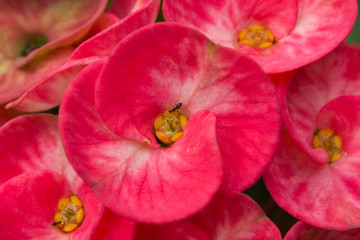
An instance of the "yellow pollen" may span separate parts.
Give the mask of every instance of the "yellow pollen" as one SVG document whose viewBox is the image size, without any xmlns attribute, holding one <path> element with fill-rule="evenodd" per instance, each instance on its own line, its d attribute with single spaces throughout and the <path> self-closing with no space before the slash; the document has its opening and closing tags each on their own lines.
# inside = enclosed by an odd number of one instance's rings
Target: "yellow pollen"
<svg viewBox="0 0 360 240">
<path fill-rule="evenodd" d="M 342 147 L 342 140 L 340 136 L 336 135 L 332 129 L 322 129 L 318 131 L 314 134 L 313 141 L 313 148 L 323 148 L 329 155 L 329 163 L 331 163 L 335 161 L 341 157 L 341 154 L 343 150 Z"/>
<path fill-rule="evenodd" d="M 274 35 L 273 34 L 270 29 L 264 26 L 259 24 L 255 24 L 246 29 L 241 30 L 238 34 L 237 39 L 238 45 L 241 46 L 249 46 L 255 49 L 258 49 L 263 50 L 269 48 L 274 45 L 275 41 Z"/>
<path fill-rule="evenodd" d="M 188 121 L 188 118 L 179 111 L 180 106 L 179 108 L 175 108 L 164 112 L 155 119 L 154 126 L 154 133 L 158 141 L 165 145 L 170 145 L 179 140 L 184 134 L 184 130 L 185 126 Z"/>
<path fill-rule="evenodd" d="M 85 217 L 83 205 L 81 201 L 77 196 L 73 195 L 69 197 L 71 198 L 63 198 L 59 200 L 58 205 L 58 209 L 54 216 L 54 222 L 52 225 L 59 227 L 63 232 L 69 232 L 73 231 L 79 227 L 82 223 Z"/>
</svg>

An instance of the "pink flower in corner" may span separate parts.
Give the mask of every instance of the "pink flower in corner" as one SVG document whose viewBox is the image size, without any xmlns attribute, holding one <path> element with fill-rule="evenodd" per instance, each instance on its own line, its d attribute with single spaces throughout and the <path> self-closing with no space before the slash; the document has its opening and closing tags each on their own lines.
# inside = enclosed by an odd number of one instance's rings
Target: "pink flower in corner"
<svg viewBox="0 0 360 240">
<path fill-rule="evenodd" d="M 41 238 L 50 240 L 69 239 L 90 239 L 99 223 L 103 221 L 103 216 L 104 207 L 89 186 L 85 184 L 73 169 L 65 156 L 60 139 L 58 129 L 58 122 L 55 116 L 47 114 L 34 114 L 21 116 L 6 123 L 0 130 L 0 150 L 1 154 L 0 165 L 0 204 L 1 208 L 0 215 L 0 225 L 2 229 L 0 233 L 0 239 L 37 239 Z M 128 232 L 135 226 L 131 222 L 121 221 L 119 217 L 112 227 L 119 228 L 124 224 L 130 229 L 123 231 Z"/>
<path fill-rule="evenodd" d="M 111 3 L 109 11 L 100 16 L 86 35 L 81 40 L 79 44 L 74 51 L 69 53 L 66 63 L 55 69 L 39 82 L 29 89 L 18 99 L 8 104 L 7 107 L 15 108 L 26 112 L 43 111 L 59 105 L 65 92 L 66 88 L 79 71 L 89 64 L 103 57 L 107 57 L 115 47 L 120 40 L 128 34 L 138 29 L 155 21 L 159 8 L 160 0 L 128 0 L 124 1 L 116 0 Z"/>
<path fill-rule="evenodd" d="M 249 55 L 258 62 L 267 73 L 275 73 L 289 71 L 306 65 L 320 58 L 328 53 L 344 40 L 350 32 L 357 17 L 357 0 L 351 0 L 346 1 L 338 0 L 327 1 L 319 0 L 312 1 L 300 0 L 273 0 L 267 1 L 237 0 L 226 0 L 222 1 L 210 0 L 193 1 L 189 0 L 180 1 L 174 0 L 163 0 L 163 13 L 166 21 L 177 22 L 190 26 L 204 33 L 214 42 L 227 47 L 234 48 Z"/>
<path fill-rule="evenodd" d="M 359 148 L 360 124 L 360 72 L 358 68 L 360 60 L 360 48 L 348 45 L 342 45 L 322 59 L 294 72 L 293 80 L 287 79 L 279 83 L 279 93 L 285 127 L 283 131 L 278 152 L 264 176 L 265 183 L 275 201 L 284 209 L 297 218 L 309 224 L 322 228 L 342 230 L 360 227 L 360 204 L 358 200 L 360 196 L 358 189 L 360 176 L 359 162 L 360 156 Z"/>
<path fill-rule="evenodd" d="M 0 0 L 0 32 L 2 40 L 0 47 L 0 103 L 5 103 L 18 97 L 33 85 L 39 81 L 54 69 L 63 64 L 74 50 L 72 44 L 80 40 L 86 33 L 94 22 L 104 10 L 106 4 L 106 0 L 96 0 L 98 1 L 86 0 L 75 1 L 65 0 L 29 1 L 22 0 L 18 1 L 4 0 Z"/>
<path fill-rule="evenodd" d="M 207 206 L 198 213 L 191 217 L 181 221 L 160 225 L 154 225 L 138 224 L 134 240 L 183 240 L 187 239 L 210 240 L 282 240 L 279 229 L 266 216 L 259 205 L 249 197 L 243 193 L 232 191 L 220 191 Z"/>
<path fill-rule="evenodd" d="M 138 30 L 121 41 L 106 63 L 98 62 L 84 69 L 69 87 L 60 109 L 60 127 L 66 152 L 75 169 L 81 176 L 95 191 L 107 207 L 119 214 L 140 221 L 161 223 L 183 218 L 197 211 L 210 201 L 220 184 L 242 190 L 250 186 L 260 177 L 272 158 L 277 146 L 281 120 L 277 98 L 274 87 L 266 76 L 253 61 L 233 50 L 218 46 L 198 32 L 176 24 L 158 23 Z M 162 148 L 156 138 L 162 141 L 162 145 L 171 145 Z"/>
<path fill-rule="evenodd" d="M 315 240 L 351 240 L 360 239 L 360 229 L 355 229 L 344 231 L 339 231 L 323 229 L 317 228 L 302 222 L 298 222 L 292 227 L 286 235 L 284 239 L 285 240 L 310 240 L 308 239 Z"/>
</svg>

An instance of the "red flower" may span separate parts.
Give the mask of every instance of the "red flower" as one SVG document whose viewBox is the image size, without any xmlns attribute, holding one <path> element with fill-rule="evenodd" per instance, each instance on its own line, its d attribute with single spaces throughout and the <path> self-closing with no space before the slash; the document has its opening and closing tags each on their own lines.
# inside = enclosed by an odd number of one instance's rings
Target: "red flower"
<svg viewBox="0 0 360 240">
<path fill-rule="evenodd" d="M 47 113 L 21 116 L 6 123 L 0 130 L 0 138 L 1 142 L 0 149 L 1 154 L 0 165 L 0 208 L 0 225 L 2 229 L 0 233 L 0 239 L 37 239 L 41 237 L 45 239 L 90 239 L 100 222 L 104 222 L 104 207 L 91 189 L 75 172 L 65 156 L 59 136 L 57 118 Z M 134 224 L 130 222 L 117 217 L 110 228 L 114 228 L 129 235 L 134 228 Z M 102 233 L 98 239 L 105 239 L 106 235 Z M 101 231 L 105 232 L 105 227 L 100 223 Z"/>
<path fill-rule="evenodd" d="M 83 70 L 69 87 L 60 109 L 60 122 L 62 137 L 68 157 L 79 174 L 97 193 L 106 206 L 117 213 L 136 220 L 159 223 L 183 218 L 197 211 L 209 202 L 221 183 L 228 187 L 238 188 L 242 190 L 250 186 L 260 177 L 272 158 L 277 146 L 280 127 L 279 107 L 274 87 L 266 76 L 253 61 L 233 50 L 217 46 L 199 32 L 174 24 L 158 23 L 138 30 L 121 41 L 106 63 L 99 62 Z M 154 135 L 163 140 L 161 131 L 166 127 L 166 120 L 172 128 L 164 133 L 172 132 L 171 141 L 175 144 L 161 148 Z M 181 119 L 185 117 L 190 121 L 185 125 Z M 177 120 L 179 114 L 184 116 Z M 162 127 L 160 119 L 164 120 Z"/>
<path fill-rule="evenodd" d="M 346 45 L 342 45 L 330 54 L 318 61 L 294 72 L 294 77 L 292 81 L 286 80 L 279 83 L 279 91 L 283 113 L 283 120 L 286 127 L 283 131 L 278 152 L 264 176 L 264 180 L 275 201 L 284 209 L 297 218 L 312 225 L 323 228 L 342 230 L 353 228 L 360 226 L 359 212 L 360 208 L 358 187 L 360 176 L 359 161 L 360 111 L 360 80 L 358 68 L 360 52 L 358 48 Z"/>
<path fill-rule="evenodd" d="M 293 70 L 306 65 L 322 57 L 328 53 L 344 40 L 350 32 L 357 17 L 357 1 L 351 0 L 345 2 L 341 0 L 326 1 L 320 0 L 311 1 L 299 0 L 273 0 L 263 1 L 241 0 L 226 0 L 222 1 L 210 0 L 201 0 L 197 1 L 189 0 L 178 1 L 174 0 L 164 0 L 163 7 L 163 13 L 166 21 L 177 22 L 190 26 L 204 33 L 214 42 L 227 47 L 234 48 L 249 55 L 258 62 L 267 73 L 275 73 Z"/>
<path fill-rule="evenodd" d="M 77 43 L 77 48 L 67 55 L 67 62 L 56 68 L 52 68 L 50 73 L 39 81 L 17 100 L 12 102 L 7 105 L 8 108 L 12 107 L 22 111 L 28 112 L 41 111 L 49 109 L 59 105 L 65 92 L 66 88 L 79 71 L 89 64 L 105 56 L 108 56 L 120 40 L 128 34 L 139 28 L 154 22 L 160 5 L 160 0 L 149 0 L 145 1 L 141 0 L 113 1 L 109 10 L 115 12 L 117 16 L 111 13 L 105 13 L 100 16 L 89 31 L 87 35 L 83 37 L 79 43 Z"/>
<path fill-rule="evenodd" d="M 1 0 L 0 19 L 1 42 L 0 51 L 0 83 L 0 102 L 5 103 L 18 97 L 33 85 L 38 82 L 53 70 L 64 63 L 75 48 L 71 45 L 81 39 L 86 33 L 105 8 L 106 0 L 100 0 L 96 1 L 82 0 L 76 1 L 76 5 L 73 1 L 65 0 L 31 1 L 32 2 L 22 0 L 18 1 Z"/>
</svg>

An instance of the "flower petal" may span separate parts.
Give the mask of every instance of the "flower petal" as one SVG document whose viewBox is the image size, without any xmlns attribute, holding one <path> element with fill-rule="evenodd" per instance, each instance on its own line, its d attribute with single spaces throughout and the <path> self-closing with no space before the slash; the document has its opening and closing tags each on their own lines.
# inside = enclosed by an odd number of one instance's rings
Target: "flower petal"
<svg viewBox="0 0 360 240">
<path fill-rule="evenodd" d="M 15 67 L 15 63 L 12 59 L 11 61 L 1 59 L 0 78 L 1 83 L 0 88 L 0 103 L 4 103 L 14 99 L 18 97 L 34 84 L 40 81 L 48 74 L 56 68 L 65 63 L 67 59 L 73 51 L 73 47 L 67 47 L 59 50 L 48 53 L 36 59 L 29 64 L 19 69 Z"/>
<path fill-rule="evenodd" d="M 137 227 L 136 223 L 121 217 L 121 216 L 117 215 L 106 208 L 105 210 L 100 223 L 91 239 L 102 240 L 111 240 L 119 238 L 119 236 L 121 236 L 121 240 L 130 240 L 134 239 L 135 227 Z"/>
<path fill-rule="evenodd" d="M 334 127 L 344 139 L 344 151 L 339 159 L 331 164 L 317 165 L 313 161 L 291 138 L 289 134 L 284 129 L 283 132 L 278 153 L 274 160 L 270 165 L 264 176 L 265 183 L 274 200 L 285 210 L 297 218 L 309 224 L 322 228 L 342 230 L 354 228 L 360 226 L 360 221 L 358 217 L 360 212 L 360 194 L 356 189 L 358 188 L 360 176 L 359 151 L 359 129 L 360 96 L 349 96 L 347 97 L 339 97 L 328 103 L 319 114 L 319 123 L 321 126 Z"/>
<path fill-rule="evenodd" d="M 29 171 L 41 169 L 48 169 L 63 174 L 66 172 L 67 165 L 69 165 L 63 152 L 62 146 L 57 128 L 57 121 L 56 116 L 48 114 L 36 114 L 32 115 L 26 115 L 20 116 L 6 123 L 0 130 L 0 137 L 1 141 L 0 150 L 2 156 L 0 160 L 0 184 L 19 174 Z"/>
<path fill-rule="evenodd" d="M 299 222 L 294 225 L 285 236 L 284 240 L 309 240 L 307 239 L 316 240 L 350 240 L 359 239 L 360 237 L 360 229 L 356 229 L 345 231 L 337 231 L 317 228 L 307 224 L 299 221 Z"/>
<path fill-rule="evenodd" d="M 324 56 L 335 48 L 345 39 L 352 29 L 357 16 L 357 1 L 352 0 L 345 3 L 341 0 L 324 1 L 320 0 L 311 1 L 305 0 L 298 0 L 299 9 L 296 26 L 290 34 L 279 41 L 276 48 L 268 57 L 253 56 L 256 61 L 262 66 L 267 73 L 277 73 L 292 70 L 306 65 Z"/>
<path fill-rule="evenodd" d="M 341 137 L 344 151 L 346 151 L 347 155 L 352 157 L 357 156 L 358 159 L 360 159 L 360 115 L 359 117 L 360 109 L 360 96 L 342 96 L 333 100 L 328 103 L 322 108 L 318 114 L 317 119 L 317 127 L 320 129 L 327 128 L 331 128 L 335 133 Z"/>
<path fill-rule="evenodd" d="M 84 206 L 86 217 L 82 224 L 72 235 L 81 237 L 90 236 L 96 227 L 99 221 L 104 208 L 93 191 L 76 173 L 66 158 L 59 136 L 57 116 L 47 114 L 33 114 L 21 116 L 10 121 L 3 126 L 0 130 L 0 137 L 1 141 L 0 150 L 2 154 L 0 161 L 0 182 L 5 184 L 13 179 L 18 178 L 18 175 L 25 173 L 31 176 L 36 171 L 42 170 L 55 172 L 66 180 L 66 184 L 71 192 L 76 195 L 81 199 Z M 24 186 L 18 183 L 17 188 L 21 189 Z M 51 220 L 55 213 L 53 206 Z M 59 197 L 56 201 L 60 201 Z"/>
<path fill-rule="evenodd" d="M 142 8 L 145 8 L 149 3 L 150 2 L 155 2 L 152 0 L 130 0 L 126 1 L 118 0 L 113 0 L 110 5 L 107 11 L 112 13 L 119 17 L 121 19 L 122 19 L 136 11 L 137 11 Z"/>
<path fill-rule="evenodd" d="M 119 214 L 139 221 L 156 222 L 163 222 L 178 219 L 193 213 L 205 205 L 210 199 L 220 184 L 222 173 L 222 168 L 220 154 L 216 143 L 215 130 L 215 117 L 207 112 L 199 113 L 190 120 L 185 129 L 184 137 L 171 147 L 163 149 L 152 149 L 146 143 L 126 140 L 115 135 L 103 124 L 95 109 L 94 102 L 94 87 L 97 76 L 102 68 L 103 62 L 99 61 L 85 68 L 72 83 L 68 89 L 60 109 L 60 126 L 65 149 L 74 167 L 87 183 L 91 185 L 105 204 L 112 210 Z"/>
<path fill-rule="evenodd" d="M 272 0 L 268 1 L 253 1 L 249 0 L 235 1 L 230 0 L 218 1 L 214 0 L 210 1 L 197 1 L 185 0 L 181 1 L 167 0 L 163 4 L 163 13 L 166 21 L 176 22 L 184 24 L 199 30 L 209 37 L 213 41 L 221 45 L 234 48 L 234 37 L 237 37 L 238 32 L 255 24 L 262 24 L 270 28 L 276 38 L 281 39 L 289 33 L 295 25 L 296 21 L 297 7 L 297 2 L 293 0 L 287 1 Z"/>
<path fill-rule="evenodd" d="M 245 194 L 230 190 L 225 191 L 220 191 L 206 207 L 193 217 L 192 221 L 207 233 L 210 239 L 244 240 L 282 240 L 280 232 L 276 225 L 268 219 L 260 206 L 253 200 Z"/>
<path fill-rule="evenodd" d="M 89 29 L 91 25 L 100 15 L 103 11 L 107 1 L 103 0 L 92 1 L 90 0 L 80 0 L 75 2 L 70 0 L 53 0 L 29 2 L 24 0 L 14 2 L 6 0 L 2 0 L 0 4 L 2 6 L 0 14 L 0 27 L 6 46 L 6 56 L 13 58 L 19 56 L 25 42 L 24 38 L 29 34 L 39 34 L 43 35 L 47 38 L 48 43 L 41 47 L 33 51 L 23 59 L 19 59 L 18 67 L 23 66 L 41 52 L 44 53 L 51 48 L 68 45 L 80 39 Z"/>
<path fill-rule="evenodd" d="M 8 121 L 14 118 L 23 114 L 23 113 L 17 111 L 13 109 L 9 109 L 5 110 L 5 106 L 4 105 L 0 105 L 0 128 L 3 125 Z"/>
<path fill-rule="evenodd" d="M 192 223 L 187 220 L 182 220 L 184 221 L 179 221 L 171 223 L 158 225 L 154 225 L 138 224 L 136 231 L 135 240 L 188 240 L 192 239 L 201 240 L 210 240 L 210 238 L 206 235 L 204 231 Z"/>
<path fill-rule="evenodd" d="M 327 154 L 320 149 L 312 149 L 312 142 L 313 135 L 316 128 L 316 117 L 321 108 L 329 101 L 337 97 L 344 95 L 360 95 L 360 72 L 357 67 L 360 63 L 360 48 L 354 46 L 343 44 L 328 55 L 320 60 L 295 71 L 293 76 L 293 80 L 287 79 L 279 83 L 279 93 L 284 124 L 292 137 L 302 150 L 308 154 L 315 163 L 324 165 L 327 161 Z"/>
<path fill-rule="evenodd" d="M 55 212 L 58 202 L 61 198 L 68 197 L 71 193 L 70 189 L 64 177 L 51 171 L 38 171 L 28 172 L 13 178 L 0 186 L 0 209 L 0 224 L 1 228 L 0 235 L 0 239 L 33 239 L 40 238 L 52 240 L 68 239 L 68 235 L 62 232 L 56 227 L 52 225 Z"/>
<path fill-rule="evenodd" d="M 118 43 L 123 38 L 130 33 L 142 27 L 152 23 L 155 21 L 159 9 L 160 1 L 158 0 L 153 0 L 148 2 L 138 10 L 130 15 L 122 19 L 116 23 L 108 27 L 108 28 L 84 42 L 76 49 L 69 59 L 72 60 L 94 56 L 108 56 L 112 51 Z M 130 1 L 117 1 L 125 4 Z"/>
<path fill-rule="evenodd" d="M 247 57 L 234 50 L 216 45 L 200 33 L 177 24 L 169 23 L 157 23 L 137 31 L 130 35 L 120 43 L 107 62 L 96 86 L 96 104 L 100 115 L 109 129 L 118 135 L 124 138 L 141 142 L 146 141 L 151 143 L 153 147 L 157 146 L 152 129 L 156 117 L 162 112 L 173 107 L 177 103 L 182 102 L 182 110 L 190 118 L 199 111 L 208 110 L 215 114 L 217 121 L 217 139 L 224 161 L 225 173 L 225 185 L 242 190 L 252 185 L 261 175 L 271 160 L 276 150 L 281 124 L 280 110 L 275 88 L 256 63 Z"/>
<path fill-rule="evenodd" d="M 60 104 L 66 89 L 70 83 L 77 74 L 82 69 L 87 65 L 100 59 L 97 57 L 88 57 L 90 58 L 85 58 L 68 62 L 60 66 L 49 73 L 40 81 L 34 85 L 28 90 L 18 99 L 6 105 L 6 108 L 14 108 L 26 112 L 30 112 L 43 111 L 54 107 Z"/>
</svg>

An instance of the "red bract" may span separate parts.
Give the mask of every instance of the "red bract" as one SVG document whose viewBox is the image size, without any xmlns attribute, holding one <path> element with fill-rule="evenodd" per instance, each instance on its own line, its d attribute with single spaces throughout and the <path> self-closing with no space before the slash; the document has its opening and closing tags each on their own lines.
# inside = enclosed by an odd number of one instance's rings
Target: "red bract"
<svg viewBox="0 0 360 240">
<path fill-rule="evenodd" d="M 315 240 L 351 240 L 360 239 L 360 229 L 356 229 L 345 231 L 338 231 L 322 229 L 311 226 L 306 224 L 302 222 L 298 222 L 292 227 L 286 235 L 284 239 L 285 240 L 310 240 L 308 239 Z"/>
<path fill-rule="evenodd" d="M 353 0 L 347 1 L 337 0 L 327 1 L 317 0 L 313 1 L 299 0 L 280 0 L 262 1 L 240 0 L 227 0 L 223 1 L 209 0 L 194 1 L 190 0 L 179 1 L 173 0 L 164 0 L 163 7 L 164 20 L 185 24 L 197 29 L 205 34 L 212 40 L 221 45 L 236 49 L 249 55 L 258 62 L 267 73 L 274 73 L 292 70 L 310 63 L 320 58 L 328 53 L 344 40 L 350 32 L 357 17 L 357 2 Z M 263 26 L 260 30 L 259 25 Z"/>
<path fill-rule="evenodd" d="M 121 215 L 141 221 L 154 222 L 164 222 L 186 217 L 200 209 L 211 199 L 221 182 L 228 187 L 244 189 L 252 185 L 261 175 L 269 163 L 277 147 L 280 124 L 279 108 L 275 90 L 268 78 L 253 61 L 233 50 L 217 46 L 199 32 L 174 24 L 162 23 L 149 26 L 135 32 L 119 43 L 98 77 L 104 63 L 99 62 L 83 70 L 69 87 L 60 110 L 60 123 L 64 145 L 70 160 L 77 171 L 88 184 L 92 186 L 106 206 Z M 180 140 L 168 147 L 160 147 L 154 136 L 153 129 L 155 119 L 164 112 L 174 107 L 178 103 L 182 103 L 181 111 L 190 119 L 185 128 L 184 135 Z M 222 172 L 226 173 L 222 181 Z"/>
<path fill-rule="evenodd" d="M 7 107 L 12 107 L 26 112 L 41 111 L 54 107 L 60 104 L 66 88 L 79 71 L 90 63 L 110 54 L 119 41 L 128 34 L 137 29 L 154 22 L 156 18 L 160 3 L 160 0 L 149 0 L 145 1 L 134 0 L 130 1 L 114 1 L 111 5 L 110 10 L 115 11 L 117 16 L 111 13 L 105 13 L 99 17 L 86 36 L 81 39 L 81 43 L 72 53 L 65 64 L 55 69 L 39 82 L 31 88 L 17 100 L 7 105 Z"/>
<path fill-rule="evenodd" d="M 116 239 L 127 240 L 134 240 L 135 228 L 136 223 L 121 217 L 115 214 L 106 208 L 100 222 L 95 231 L 92 237 L 92 240 L 112 240 Z"/>
<path fill-rule="evenodd" d="M 343 45 L 321 60 L 294 72 L 294 77 L 292 81 L 287 80 L 279 83 L 279 91 L 283 112 L 283 119 L 287 130 L 283 130 L 279 149 L 277 155 L 264 176 L 264 180 L 275 201 L 288 212 L 301 220 L 317 227 L 342 230 L 359 227 L 360 223 L 359 215 L 360 209 L 358 185 L 359 185 L 360 167 L 358 163 L 360 158 L 359 146 L 360 126 L 360 97 L 355 95 L 359 95 L 360 79 L 360 73 L 357 68 L 360 60 L 360 52 L 358 48 Z M 316 148 L 318 137 L 325 131 L 335 133 L 328 138 L 337 142 L 327 143 L 324 148 Z M 340 151 L 340 155 L 333 154 L 336 151 Z M 343 144 L 338 144 L 340 139 Z M 337 145 L 342 145 L 339 150 Z"/>
<path fill-rule="evenodd" d="M 91 1 L 87 0 L 82 0 L 74 2 L 69 0 L 58 0 L 30 1 L 19 0 L 21 1 L 0 0 L 0 30 L 2 39 L 0 49 L 0 64 L 1 68 L 0 77 L 1 81 L 0 90 L 0 102 L 3 103 L 18 97 L 23 93 L 31 86 L 38 82 L 54 69 L 63 64 L 70 55 L 74 49 L 71 45 L 81 39 L 86 33 L 94 22 L 105 8 L 106 0 Z"/>
<path fill-rule="evenodd" d="M 85 184 L 75 172 L 65 157 L 58 131 L 58 123 L 55 116 L 46 114 L 31 115 L 21 116 L 6 123 L 0 130 L 0 151 L 2 156 L 0 160 L 0 204 L 1 208 L 0 215 L 1 239 L 37 239 L 41 238 L 46 239 L 90 239 L 102 217 L 104 208 L 90 187 Z M 72 194 L 79 197 L 84 207 L 85 218 L 81 224 L 75 231 L 68 233 L 63 232 L 56 226 L 52 225 L 57 208 L 59 200 L 63 198 L 69 198 Z M 115 227 L 119 226 L 115 222 Z"/>
<path fill-rule="evenodd" d="M 181 240 L 190 239 L 219 240 L 223 239 L 230 240 L 281 240 L 281 235 L 279 229 L 266 217 L 260 206 L 249 197 L 241 193 L 233 191 L 223 191 L 218 193 L 208 205 L 198 213 L 190 218 L 177 222 L 161 225 L 149 225 L 139 224 L 136 231 L 135 240 L 168 240 L 172 239 Z"/>
<path fill-rule="evenodd" d="M 4 105 L 0 105 L 0 126 L 1 126 L 11 119 L 23 114 L 25 113 L 22 113 L 13 109 L 4 110 Z"/>
</svg>

